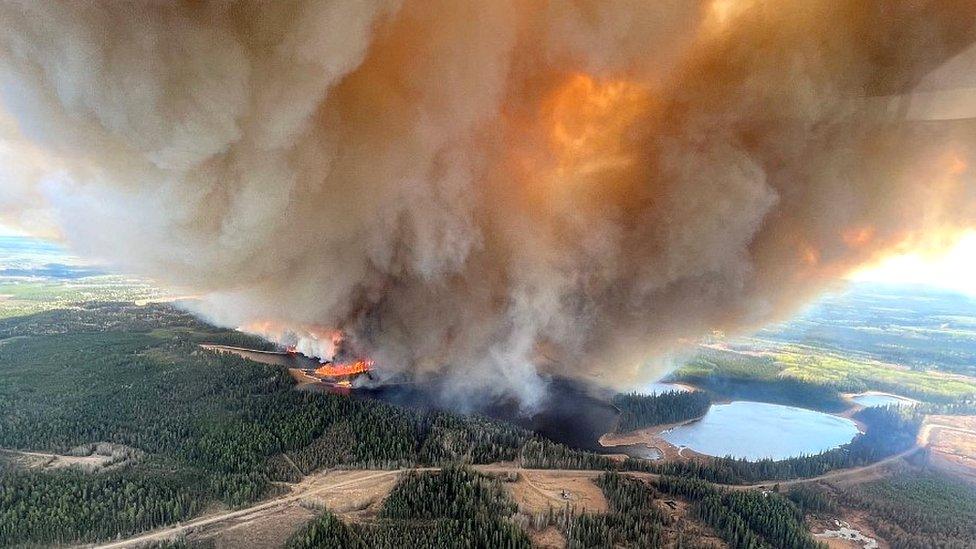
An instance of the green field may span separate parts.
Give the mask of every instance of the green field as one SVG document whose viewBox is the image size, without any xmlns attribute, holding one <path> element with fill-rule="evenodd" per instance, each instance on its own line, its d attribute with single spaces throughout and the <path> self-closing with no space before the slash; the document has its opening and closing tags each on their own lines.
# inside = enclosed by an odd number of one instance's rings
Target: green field
<svg viewBox="0 0 976 549">
<path fill-rule="evenodd" d="M 108 273 L 73 256 L 58 244 L 34 238 L 18 236 L 0 236 L 0 319 L 25 315 L 93 301 L 142 302 L 161 299 L 165 294 L 147 281 L 121 275 Z"/>
<path fill-rule="evenodd" d="M 94 301 L 137 302 L 161 299 L 164 294 L 147 283 L 116 275 L 101 275 L 72 280 L 15 280 L 0 278 L 0 319 L 21 316 L 75 305 L 81 303 Z"/>
<path fill-rule="evenodd" d="M 924 400 L 941 402 L 976 398 L 976 380 L 967 376 L 949 374 L 934 370 L 924 371 L 898 368 L 885 364 L 855 359 L 847 359 L 834 354 L 826 354 L 815 349 L 792 346 L 785 351 L 775 355 L 775 364 L 782 367 L 781 375 L 806 381 L 832 385 L 846 392 L 861 392 L 869 389 L 887 391 Z"/>
<path fill-rule="evenodd" d="M 786 345 L 774 350 L 766 350 L 760 355 L 747 351 L 703 347 L 695 357 L 670 375 L 675 380 L 701 384 L 720 393 L 724 391 L 723 382 L 733 387 L 736 383 L 755 385 L 754 395 L 738 394 L 729 396 L 756 398 L 787 404 L 793 404 L 831 411 L 837 411 L 846 405 L 837 398 L 837 393 L 855 393 L 871 390 L 890 392 L 929 402 L 946 403 L 976 399 L 976 378 L 934 370 L 915 370 L 864 359 L 847 358 L 816 348 L 794 345 Z M 773 399 L 792 384 L 793 388 L 780 399 Z"/>
</svg>

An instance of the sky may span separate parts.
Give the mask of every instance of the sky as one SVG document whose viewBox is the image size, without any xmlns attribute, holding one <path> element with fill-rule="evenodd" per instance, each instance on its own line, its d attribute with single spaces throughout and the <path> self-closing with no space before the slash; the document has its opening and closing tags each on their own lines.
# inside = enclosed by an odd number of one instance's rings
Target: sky
<svg viewBox="0 0 976 549">
<path fill-rule="evenodd" d="M 846 279 L 857 282 L 875 282 L 897 284 L 921 284 L 950 290 L 976 296 L 976 230 L 965 234 L 956 245 L 943 254 L 913 253 L 892 256 L 875 265 L 864 268 L 850 274 Z M 23 231 L 0 223 L 0 236 L 26 236 Z"/>
<path fill-rule="evenodd" d="M 857 271 L 849 276 L 850 280 L 896 283 L 924 284 L 952 290 L 976 296 L 976 231 L 964 235 L 958 243 L 944 254 L 933 255 L 914 253 L 889 257 L 877 265 Z"/>
<path fill-rule="evenodd" d="M 24 234 L 23 232 L 14 228 L 5 225 L 0 222 L 0 236 L 23 236 Z"/>
</svg>

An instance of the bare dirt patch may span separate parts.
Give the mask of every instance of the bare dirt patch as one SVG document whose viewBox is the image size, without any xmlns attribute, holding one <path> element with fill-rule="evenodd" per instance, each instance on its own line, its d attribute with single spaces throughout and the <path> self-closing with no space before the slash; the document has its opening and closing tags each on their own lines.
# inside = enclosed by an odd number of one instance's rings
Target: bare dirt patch
<svg viewBox="0 0 976 549">
<path fill-rule="evenodd" d="M 930 450 L 930 463 L 949 473 L 971 482 L 976 482 L 976 416 L 933 416 L 927 417 L 919 436 L 921 444 L 927 444 Z"/>
<path fill-rule="evenodd" d="M 846 509 L 842 509 L 838 517 L 821 516 L 808 519 L 810 530 L 819 541 L 827 544 L 830 549 L 888 549 L 889 545 L 873 531 L 866 521 L 863 513 Z"/>
<path fill-rule="evenodd" d="M 215 549 L 262 548 L 281 548 L 289 538 L 309 521 L 318 515 L 316 511 L 304 508 L 298 505 L 293 505 L 280 510 L 276 513 L 261 515 L 251 518 L 243 518 L 236 524 L 230 525 L 215 535 L 208 537 L 203 536 L 191 539 L 195 541 L 211 541 Z"/>
<path fill-rule="evenodd" d="M 976 432 L 976 416 L 926 416 L 926 423 L 933 425 L 940 425 L 957 429 Z"/>
<path fill-rule="evenodd" d="M 32 469 L 50 470 L 64 468 L 74 468 L 90 473 L 94 473 L 130 464 L 142 458 L 144 454 L 142 451 L 122 445 L 102 442 L 82 445 L 71 449 L 67 454 L 58 454 L 0 449 L 0 453 L 4 454 L 9 461 L 20 467 Z"/>
<path fill-rule="evenodd" d="M 692 539 L 696 542 L 698 547 L 723 548 L 728 546 L 717 534 L 713 529 L 699 521 L 692 511 L 692 505 L 680 498 L 673 498 L 669 496 L 663 496 L 663 499 L 657 501 L 658 508 L 672 518 L 672 523 L 666 529 L 666 535 L 672 545 L 676 545 L 679 538 L 686 540 Z"/>
<path fill-rule="evenodd" d="M 561 532 L 555 526 L 550 526 L 540 531 L 529 529 L 527 531 L 533 546 L 543 549 L 562 549 L 566 547 L 567 541 Z"/>
<path fill-rule="evenodd" d="M 318 510 L 327 509 L 348 522 L 355 522 L 374 517 L 378 514 L 383 502 L 397 482 L 398 477 L 393 476 L 370 478 L 328 491 L 315 494 L 301 500 L 301 505 L 306 508 Z M 328 479 L 329 483 L 343 483 L 368 476 L 363 474 L 370 471 L 334 471 L 329 474 Z"/>
<path fill-rule="evenodd" d="M 211 543 L 217 548 L 246 548 L 282 547 L 292 535 L 326 508 L 348 523 L 372 519 L 399 477 L 399 472 L 374 470 L 333 470 L 310 475 L 298 483 L 288 485 L 290 492 L 275 500 L 266 501 L 245 510 L 215 514 L 211 517 L 203 516 L 182 528 L 168 528 L 116 545 L 134 547 L 154 541 L 179 539 L 182 534 L 192 543 L 200 542 Z"/>
<path fill-rule="evenodd" d="M 555 471 L 520 471 L 516 481 L 503 483 L 506 488 L 523 513 L 529 514 L 546 513 L 550 508 L 563 509 L 567 506 L 579 513 L 602 513 L 608 511 L 608 504 L 600 488 L 594 484 L 591 475 L 581 474 L 574 475 Z"/>
<path fill-rule="evenodd" d="M 926 419 L 928 424 L 937 425 L 941 425 L 952 428 L 972 431 L 976 432 L 976 416 L 961 416 L 939 415 L 929 415 Z"/>
</svg>

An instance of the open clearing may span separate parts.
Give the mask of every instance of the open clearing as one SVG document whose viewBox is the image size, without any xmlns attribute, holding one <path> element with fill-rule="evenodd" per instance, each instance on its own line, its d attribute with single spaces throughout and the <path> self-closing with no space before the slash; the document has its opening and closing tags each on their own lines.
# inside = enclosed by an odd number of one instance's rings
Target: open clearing
<svg viewBox="0 0 976 549">
<path fill-rule="evenodd" d="M 399 475 L 376 475 L 374 471 L 352 470 L 335 470 L 308 477 L 294 489 L 305 492 L 307 496 L 290 502 L 279 508 L 269 508 L 263 512 L 237 517 L 214 527 L 202 529 L 187 536 L 191 540 L 212 542 L 217 549 L 244 547 L 254 548 L 279 547 L 296 531 L 327 508 L 346 522 L 355 522 L 376 515 L 383 500 L 393 487 Z"/>
<path fill-rule="evenodd" d="M 976 416 L 928 416 L 920 434 L 920 442 L 927 444 L 930 449 L 930 460 L 932 464 L 950 473 L 976 483 Z"/>
<path fill-rule="evenodd" d="M 322 482 L 339 484 L 333 490 L 318 492 L 301 501 L 302 505 L 314 509 L 322 509 L 327 508 L 347 522 L 351 521 L 355 522 L 378 513 L 383 501 L 396 483 L 398 476 L 377 476 L 363 475 L 369 471 L 348 470 L 350 471 L 331 471 Z"/>
<path fill-rule="evenodd" d="M 310 504 L 310 498 L 354 486 L 365 486 L 367 491 L 375 490 L 374 480 L 388 476 L 393 483 L 404 470 L 390 470 L 329 471 L 307 477 L 296 485 L 289 485 L 289 492 L 281 496 L 264 501 L 250 507 L 233 511 L 219 511 L 207 514 L 185 523 L 161 529 L 131 538 L 96 546 L 106 548 L 138 547 L 185 537 L 190 541 L 210 539 L 227 547 L 237 546 L 237 540 L 249 547 L 260 547 L 281 546 L 292 532 L 317 513 L 314 502 Z M 270 524 L 276 525 L 275 529 L 262 531 L 261 527 Z M 305 520 L 301 519 L 302 511 L 296 510 L 296 506 L 306 511 Z M 220 537 L 225 531 L 228 537 L 220 541 Z"/>
<path fill-rule="evenodd" d="M 68 454 L 60 454 L 0 449 L 0 455 L 20 467 L 29 469 L 50 470 L 70 467 L 91 473 L 97 472 L 130 463 L 141 458 L 143 454 L 141 451 L 118 444 L 104 443 L 93 443 L 72 448 Z"/>
<path fill-rule="evenodd" d="M 830 520 L 815 520 L 811 522 L 810 527 L 818 541 L 826 543 L 829 549 L 888 549 L 888 545 L 884 540 L 879 538 L 867 524 L 859 513 L 847 510 L 845 520 L 836 519 Z"/>
<path fill-rule="evenodd" d="M 601 489 L 596 486 L 589 475 L 581 475 L 571 476 L 564 473 L 549 471 L 524 471 L 519 473 L 517 481 L 503 483 L 508 490 L 512 498 L 519 506 L 520 511 L 528 514 L 545 513 L 549 508 L 562 509 L 567 505 L 578 512 L 601 513 L 608 511 L 608 504 Z"/>
<path fill-rule="evenodd" d="M 533 546 L 542 549 L 561 549 L 566 546 L 567 541 L 561 532 L 554 526 L 550 526 L 540 531 L 529 529 L 529 536 Z"/>
<path fill-rule="evenodd" d="M 184 537 L 189 540 L 213 540 L 218 547 L 264 547 L 279 546 L 308 519 L 316 515 L 323 502 L 327 504 L 333 498 L 351 503 L 343 510 L 333 509 L 346 520 L 357 520 L 372 513 L 405 469 L 392 470 L 352 470 L 328 471 L 311 475 L 295 485 L 288 485 L 288 493 L 241 510 L 212 512 L 180 525 L 168 527 L 131 538 L 96 546 L 108 549 L 143 546 Z M 554 504 L 565 505 L 561 490 L 565 490 L 582 502 L 589 502 L 585 507 L 590 513 L 606 507 L 606 501 L 592 481 L 604 472 L 593 470 L 553 470 L 523 469 L 505 463 L 473 467 L 487 474 L 518 474 L 520 479 L 531 478 L 534 488 L 526 481 L 526 487 L 509 488 L 517 502 L 543 510 L 548 509 L 547 499 Z M 734 490 L 765 489 L 774 484 L 785 486 L 829 480 L 852 482 L 870 478 L 921 448 L 915 447 L 907 451 L 861 468 L 840 470 L 817 477 L 749 485 L 723 485 Z M 627 476 L 648 480 L 659 477 L 652 473 L 626 472 Z M 421 468 L 417 471 L 432 471 L 438 468 Z M 680 513 L 680 504 L 675 512 Z"/>
</svg>

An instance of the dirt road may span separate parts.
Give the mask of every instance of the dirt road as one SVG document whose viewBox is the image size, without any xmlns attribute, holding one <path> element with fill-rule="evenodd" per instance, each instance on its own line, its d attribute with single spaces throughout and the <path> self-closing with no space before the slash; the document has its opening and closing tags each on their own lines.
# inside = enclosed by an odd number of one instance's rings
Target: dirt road
<svg viewBox="0 0 976 549">
<path fill-rule="evenodd" d="M 106 549 L 130 548 L 172 539 L 205 529 L 221 529 L 224 523 L 231 524 L 242 520 L 253 519 L 280 511 L 287 505 L 297 503 L 304 498 L 343 488 L 347 488 L 385 476 L 398 475 L 412 469 L 395 469 L 397 470 L 363 471 L 364 475 L 334 483 L 316 484 L 310 480 L 323 475 L 313 475 L 297 485 L 289 493 L 244 509 L 207 515 L 185 523 L 165 528 L 126 539 L 101 545 L 85 546 Z M 739 490 L 766 489 L 778 483 L 781 487 L 815 482 L 856 478 L 860 476 L 868 476 L 889 465 L 922 450 L 918 445 L 905 451 L 882 460 L 862 467 L 834 471 L 817 477 L 767 482 L 745 485 L 715 485 L 723 488 Z M 524 469 L 511 464 L 476 465 L 475 469 L 485 473 L 496 474 L 512 472 L 546 475 L 550 477 L 558 477 L 594 479 L 605 472 L 601 470 L 535 469 Z M 642 472 L 624 472 L 628 476 L 649 480 L 656 480 L 660 475 Z M 542 489 L 538 490 L 561 506 L 563 501 L 557 494 Z M 434 471 L 440 468 L 418 468 L 417 471 Z M 941 427 L 935 424 L 932 428 Z"/>
<path fill-rule="evenodd" d="M 976 436 L 976 431 L 968 429 L 953 426 L 927 422 L 923 424 L 919 432 L 918 439 L 918 443 L 921 445 L 928 445 L 930 441 L 932 432 L 937 429 L 962 433 Z"/>
<path fill-rule="evenodd" d="M 403 469 L 370 472 L 357 478 L 335 483 L 304 489 L 300 487 L 288 494 L 243 509 L 204 516 L 186 523 L 158 530 L 127 539 L 96 546 L 103 549 L 133 547 L 177 538 L 181 535 L 223 522 L 246 518 L 250 516 L 270 512 L 309 496 L 363 482 L 380 477 L 400 474 Z"/>
<path fill-rule="evenodd" d="M 922 450 L 918 445 L 902 452 L 876 462 L 860 467 L 836 470 L 819 476 L 813 477 L 777 481 L 773 480 L 760 483 L 744 485 L 720 485 L 732 489 L 748 489 L 767 488 L 777 484 L 783 487 L 832 480 L 852 479 L 872 474 L 901 459 L 906 458 Z"/>
</svg>

